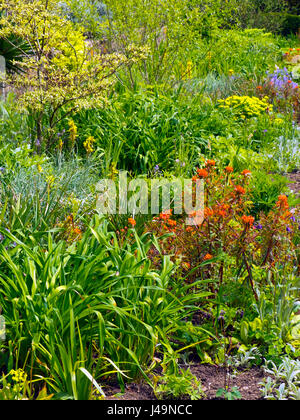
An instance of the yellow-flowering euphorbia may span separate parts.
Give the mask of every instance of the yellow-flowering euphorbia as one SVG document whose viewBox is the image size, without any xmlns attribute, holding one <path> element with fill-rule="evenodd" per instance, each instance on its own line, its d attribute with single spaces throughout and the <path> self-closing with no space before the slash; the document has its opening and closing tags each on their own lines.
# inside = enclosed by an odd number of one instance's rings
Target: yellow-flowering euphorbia
<svg viewBox="0 0 300 420">
<path fill-rule="evenodd" d="M 273 105 L 269 103 L 269 98 L 265 96 L 262 100 L 257 97 L 241 96 L 234 95 L 224 100 L 219 100 L 220 108 L 230 110 L 242 118 L 246 118 L 257 117 L 264 113 L 271 113 L 273 110 Z"/>
</svg>

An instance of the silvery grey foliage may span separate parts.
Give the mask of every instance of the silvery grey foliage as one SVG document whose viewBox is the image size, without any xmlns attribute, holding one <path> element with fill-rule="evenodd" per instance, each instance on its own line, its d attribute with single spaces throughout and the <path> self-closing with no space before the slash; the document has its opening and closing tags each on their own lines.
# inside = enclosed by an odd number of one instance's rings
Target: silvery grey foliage
<svg viewBox="0 0 300 420">
<path fill-rule="evenodd" d="M 262 392 L 265 399 L 272 400 L 286 400 L 291 399 L 296 400 L 300 400 L 300 360 L 294 360 L 288 357 L 285 357 L 280 365 L 277 366 L 274 362 L 270 361 L 265 363 L 264 372 L 272 376 L 268 376 L 264 381 L 260 383 Z"/>
</svg>

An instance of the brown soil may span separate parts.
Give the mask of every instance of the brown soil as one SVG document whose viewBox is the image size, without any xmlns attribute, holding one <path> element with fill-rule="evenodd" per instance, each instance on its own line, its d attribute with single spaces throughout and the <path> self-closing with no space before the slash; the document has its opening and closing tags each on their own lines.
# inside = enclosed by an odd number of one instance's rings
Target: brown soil
<svg viewBox="0 0 300 420">
<path fill-rule="evenodd" d="M 292 182 L 288 185 L 292 192 L 299 196 L 300 194 L 300 171 L 295 171 L 294 173 L 290 173 L 286 175 L 289 179 Z"/>
<path fill-rule="evenodd" d="M 225 370 L 223 367 L 218 367 L 209 365 L 195 364 L 190 366 L 191 372 L 201 380 L 204 393 L 206 394 L 205 400 L 215 400 L 218 389 L 224 388 Z M 239 371 L 233 379 L 231 379 L 230 387 L 237 387 L 241 394 L 243 400 L 259 400 L 263 399 L 259 384 L 263 380 L 264 374 L 260 368 L 255 367 L 248 370 Z M 156 399 L 150 386 L 145 384 L 130 384 L 126 386 L 125 394 L 120 394 L 120 388 L 117 386 L 106 389 L 107 399 L 110 400 L 154 400 Z"/>
</svg>

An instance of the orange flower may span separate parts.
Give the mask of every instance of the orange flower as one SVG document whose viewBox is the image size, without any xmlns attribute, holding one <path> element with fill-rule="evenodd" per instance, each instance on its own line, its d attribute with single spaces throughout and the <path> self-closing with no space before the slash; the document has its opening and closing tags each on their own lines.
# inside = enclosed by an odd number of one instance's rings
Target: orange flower
<svg viewBox="0 0 300 420">
<path fill-rule="evenodd" d="M 282 210 L 287 209 L 289 208 L 288 199 L 289 198 L 285 195 L 281 195 L 278 197 L 278 201 L 276 202 L 276 206 Z"/>
<path fill-rule="evenodd" d="M 171 220 L 170 218 L 167 222 L 167 224 L 171 227 L 176 227 L 177 223 L 175 220 Z"/>
<path fill-rule="evenodd" d="M 168 220 L 170 217 L 172 213 L 172 210 L 170 210 L 168 211 L 162 212 L 160 215 L 160 219 L 163 220 Z"/>
<path fill-rule="evenodd" d="M 251 175 L 251 171 L 247 169 L 243 170 L 241 174 L 245 176 L 250 176 Z"/>
<path fill-rule="evenodd" d="M 233 167 L 229 166 L 228 165 L 225 169 L 225 170 L 229 175 L 229 173 L 233 173 L 234 171 Z"/>
<path fill-rule="evenodd" d="M 193 227 L 189 226 L 187 227 L 186 228 L 186 232 L 192 232 L 193 231 Z"/>
<path fill-rule="evenodd" d="M 185 269 L 189 270 L 191 267 L 190 263 L 186 262 L 182 262 L 182 267 Z"/>
<path fill-rule="evenodd" d="M 128 221 L 128 222 L 132 227 L 136 226 L 136 222 L 133 218 L 129 218 Z"/>
<path fill-rule="evenodd" d="M 226 213 L 227 214 L 225 210 L 219 210 L 218 213 L 219 216 L 222 217 L 226 217 Z"/>
<path fill-rule="evenodd" d="M 253 224 L 255 220 L 254 217 L 250 216 L 248 216 L 244 215 L 243 217 L 242 215 L 242 219 L 243 223 L 247 226 L 245 227 L 251 227 Z"/>
<path fill-rule="evenodd" d="M 288 197 L 285 195 L 279 195 L 278 200 L 280 202 L 287 202 L 288 201 Z"/>
<path fill-rule="evenodd" d="M 82 233 L 80 228 L 76 228 L 75 227 L 74 232 L 76 235 L 80 235 Z"/>
<path fill-rule="evenodd" d="M 246 193 L 246 191 L 242 186 L 238 185 L 236 186 L 234 187 L 236 188 L 234 188 L 237 194 L 241 194 L 242 195 Z"/>
<path fill-rule="evenodd" d="M 206 163 L 206 167 L 215 166 L 216 164 L 217 163 L 213 160 L 207 160 Z"/>
<path fill-rule="evenodd" d="M 212 255 L 208 253 L 208 254 L 205 255 L 203 259 L 205 261 L 212 259 L 214 257 Z"/>
<path fill-rule="evenodd" d="M 262 86 L 258 85 L 260 86 L 257 86 L 258 91 L 259 90 L 262 90 Z"/>
<path fill-rule="evenodd" d="M 209 173 L 208 174 L 207 170 L 203 169 L 199 169 L 198 168 L 197 173 L 200 178 L 204 178 L 208 177 Z"/>
<path fill-rule="evenodd" d="M 204 209 L 204 215 L 205 217 L 209 217 L 213 216 L 214 212 L 213 210 L 207 207 L 207 208 Z"/>
</svg>

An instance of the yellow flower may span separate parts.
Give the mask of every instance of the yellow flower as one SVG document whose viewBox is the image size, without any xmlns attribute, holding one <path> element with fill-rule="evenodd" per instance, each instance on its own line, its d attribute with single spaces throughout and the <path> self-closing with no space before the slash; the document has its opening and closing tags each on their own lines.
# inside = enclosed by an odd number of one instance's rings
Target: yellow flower
<svg viewBox="0 0 300 420">
<path fill-rule="evenodd" d="M 96 141 L 94 137 L 93 136 L 89 136 L 83 144 L 84 147 L 87 153 L 88 154 L 92 153 L 94 150 L 93 145 Z"/>
<path fill-rule="evenodd" d="M 63 143 L 62 139 L 60 139 L 58 145 L 59 152 L 60 151 L 62 151 L 63 147 Z"/>
<path fill-rule="evenodd" d="M 119 172 L 116 167 L 116 163 L 114 161 L 111 166 L 110 175 L 113 180 L 115 177 Z"/>
<path fill-rule="evenodd" d="M 190 59 L 187 63 L 186 67 L 184 67 L 181 63 L 181 76 L 182 80 L 187 80 L 192 79 L 192 76 L 193 64 L 191 60 Z"/>
<path fill-rule="evenodd" d="M 55 177 L 51 175 L 47 177 L 46 180 L 47 183 L 49 188 L 51 188 L 55 180 Z"/>
<path fill-rule="evenodd" d="M 75 144 L 76 139 L 78 135 L 77 133 L 78 133 L 77 127 L 72 119 L 68 123 L 69 127 L 70 139 L 71 144 L 71 148 L 73 149 Z"/>
<path fill-rule="evenodd" d="M 17 369 L 19 370 L 11 370 L 10 373 L 11 377 L 12 375 L 12 380 L 16 383 L 22 383 L 26 382 L 27 376 L 27 374 L 21 369 Z"/>
</svg>

